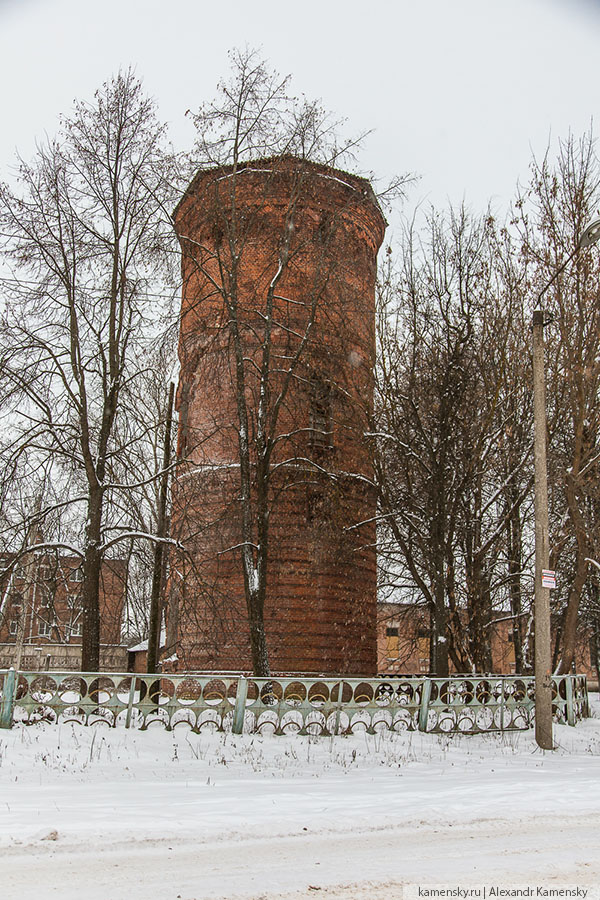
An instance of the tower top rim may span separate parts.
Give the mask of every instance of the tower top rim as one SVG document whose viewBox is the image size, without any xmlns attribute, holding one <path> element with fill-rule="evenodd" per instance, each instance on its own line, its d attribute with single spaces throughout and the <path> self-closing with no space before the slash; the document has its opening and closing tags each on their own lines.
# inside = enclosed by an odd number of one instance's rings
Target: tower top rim
<svg viewBox="0 0 600 900">
<path fill-rule="evenodd" d="M 381 217 L 384 228 L 387 224 L 380 205 L 370 180 L 366 177 L 354 174 L 327 164 L 288 154 L 275 156 L 251 158 L 234 164 L 201 167 L 193 177 L 174 210 L 172 218 L 176 219 L 181 208 L 187 199 L 194 195 L 202 183 L 211 180 L 215 183 L 235 175 L 267 173 L 281 175 L 289 172 L 305 170 L 308 175 L 330 179 L 355 192 L 364 200 L 370 201 Z"/>
</svg>

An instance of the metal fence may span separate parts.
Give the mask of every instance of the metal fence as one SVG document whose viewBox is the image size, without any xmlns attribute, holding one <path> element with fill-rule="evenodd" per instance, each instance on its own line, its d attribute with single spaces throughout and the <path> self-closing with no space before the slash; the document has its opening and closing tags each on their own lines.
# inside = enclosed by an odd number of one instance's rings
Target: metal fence
<svg viewBox="0 0 600 900">
<path fill-rule="evenodd" d="M 535 682 L 533 677 L 512 676 L 392 677 L 377 678 L 285 677 L 258 678 L 227 674 L 147 675 L 58 672 L 16 672 L 11 669 L 0 672 L 0 727 L 10 727 L 14 721 L 78 722 L 87 725 L 99 723 L 144 729 L 158 722 L 169 729 L 183 723 L 196 732 L 205 728 L 236 733 L 291 733 L 329 735 L 348 734 L 363 728 L 366 732 L 413 730 L 426 732 L 474 734 L 527 729 L 533 725 Z M 589 714 L 586 676 L 570 675 L 553 677 L 553 708 L 555 720 L 572 725 Z"/>
</svg>

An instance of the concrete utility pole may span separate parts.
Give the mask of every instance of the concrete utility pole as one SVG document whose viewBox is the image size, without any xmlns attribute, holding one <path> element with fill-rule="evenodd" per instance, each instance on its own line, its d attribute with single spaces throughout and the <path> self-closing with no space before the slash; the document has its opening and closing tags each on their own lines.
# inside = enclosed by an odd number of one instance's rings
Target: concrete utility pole
<svg viewBox="0 0 600 900">
<path fill-rule="evenodd" d="M 550 589 L 542 585 L 542 570 L 549 568 L 549 534 L 546 445 L 546 414 L 543 321 L 543 311 L 538 308 L 533 312 L 533 388 L 534 410 L 534 485 L 535 552 L 534 604 L 535 634 L 535 734 L 538 746 L 543 749 L 553 750 L 552 719 L 551 638 L 550 615 Z"/>
<path fill-rule="evenodd" d="M 535 544 L 534 614 L 535 624 L 535 735 L 538 746 L 545 750 L 553 750 L 551 652 L 550 603 L 550 589 L 544 586 L 542 580 L 542 570 L 549 568 L 549 534 L 546 444 L 546 414 L 544 348 L 544 316 L 541 300 L 545 293 L 580 250 L 597 242 L 600 238 L 600 219 L 594 219 L 584 230 L 574 250 L 540 291 L 533 314 L 533 377 L 534 411 L 534 498 Z"/>
</svg>

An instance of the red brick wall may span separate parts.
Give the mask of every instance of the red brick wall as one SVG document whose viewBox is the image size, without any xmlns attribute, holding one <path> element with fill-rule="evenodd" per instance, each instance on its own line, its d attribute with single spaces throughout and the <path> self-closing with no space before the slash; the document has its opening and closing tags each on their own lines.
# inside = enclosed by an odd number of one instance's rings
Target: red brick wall
<svg viewBox="0 0 600 900">
<path fill-rule="evenodd" d="M 400 673 L 417 675 L 429 673 L 429 634 L 430 626 L 428 610 L 422 606 L 408 604 L 378 603 L 377 612 L 378 672 L 382 674 Z M 515 674 L 515 654 L 511 634 L 514 623 L 500 613 L 492 628 L 491 641 L 493 673 L 506 675 Z M 581 628 L 576 653 L 576 672 L 587 676 L 591 683 L 596 683 L 597 675 L 591 653 L 591 635 L 585 628 Z M 455 671 L 451 662 L 450 667 L 451 673 Z M 553 627 L 553 643 L 556 635 Z"/>
<path fill-rule="evenodd" d="M 374 292 L 377 253 L 385 225 L 367 182 L 327 168 L 304 164 L 300 180 L 298 160 L 257 163 L 235 179 L 236 202 L 247 232 L 240 270 L 240 317 L 247 325 L 246 335 L 262 335 L 261 312 L 269 283 L 277 268 L 278 248 L 293 197 L 293 232 L 289 265 L 277 288 L 277 318 L 281 326 L 273 331 L 273 353 L 285 365 L 307 323 L 307 305 L 317 298 L 317 315 L 302 361 L 280 415 L 273 464 L 292 459 L 312 460 L 336 476 L 332 480 L 307 464 L 279 468 L 273 477 L 269 576 L 265 617 L 272 670 L 374 673 L 376 666 L 376 574 L 373 524 L 349 532 L 348 527 L 375 516 L 375 497 L 368 483 L 372 473 L 365 437 L 373 402 Z M 176 226 L 182 242 L 184 284 L 179 351 L 181 366 L 178 400 L 180 417 L 178 481 L 175 488 L 173 528 L 191 553 L 175 563 L 170 585 L 172 615 L 177 605 L 180 668 L 249 669 L 250 661 L 239 551 L 225 552 L 239 542 L 239 522 L 236 413 L 223 305 L 210 278 L 220 279 L 211 256 L 218 244 L 228 269 L 227 252 L 219 217 L 230 202 L 233 185 L 228 172 L 199 174 L 176 212 Z M 311 436 L 311 379 L 317 377 L 332 385 L 329 401 L 333 446 L 316 448 Z M 258 347 L 249 337 L 246 355 L 257 359 Z M 272 381 L 272 397 L 280 388 L 282 375 Z M 254 389 L 249 366 L 248 398 Z"/>
<path fill-rule="evenodd" d="M 64 643 L 80 645 L 82 640 L 81 634 L 82 616 L 80 597 L 81 591 L 81 560 L 77 557 L 65 556 L 48 553 L 37 553 L 32 565 L 25 557 L 23 564 L 17 566 L 11 577 L 5 576 L 0 586 L 0 590 L 8 592 L 5 614 L 0 623 L 0 642 L 15 643 L 17 620 L 22 616 L 23 637 L 26 644 Z M 119 559 L 107 559 L 102 562 L 100 589 L 100 640 L 103 645 L 120 645 L 121 629 L 126 586 L 126 561 Z"/>
</svg>

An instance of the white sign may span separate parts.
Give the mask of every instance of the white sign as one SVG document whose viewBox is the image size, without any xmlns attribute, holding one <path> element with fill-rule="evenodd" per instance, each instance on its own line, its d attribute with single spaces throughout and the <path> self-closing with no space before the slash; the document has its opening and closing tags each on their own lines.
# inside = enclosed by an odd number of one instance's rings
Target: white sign
<svg viewBox="0 0 600 900">
<path fill-rule="evenodd" d="M 546 570 L 542 569 L 542 587 L 546 588 L 555 589 L 556 587 L 556 574 L 554 570 Z"/>
</svg>

